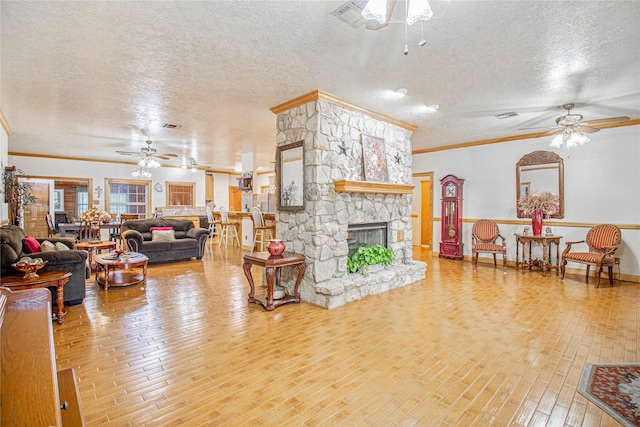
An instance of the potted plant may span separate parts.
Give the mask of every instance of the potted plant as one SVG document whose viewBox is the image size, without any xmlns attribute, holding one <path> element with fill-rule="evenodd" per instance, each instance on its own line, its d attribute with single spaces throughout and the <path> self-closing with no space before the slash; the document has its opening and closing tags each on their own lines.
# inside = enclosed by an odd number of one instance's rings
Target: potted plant
<svg viewBox="0 0 640 427">
<path fill-rule="evenodd" d="M 21 221 L 20 215 L 24 207 L 32 203 L 36 203 L 36 197 L 32 194 L 31 185 L 28 181 L 19 179 L 19 177 L 24 175 L 23 171 L 18 169 L 14 166 L 3 168 L 2 185 L 0 189 L 4 194 L 4 201 L 8 204 L 9 212 L 9 224 L 19 226 Z"/>
<path fill-rule="evenodd" d="M 347 269 L 348 273 L 355 273 L 359 271 L 365 276 L 368 276 L 368 269 L 369 265 L 379 265 L 386 266 L 395 261 L 395 255 L 394 251 L 381 245 L 375 245 L 371 246 L 361 246 L 352 256 L 348 257 L 347 264 Z"/>
</svg>

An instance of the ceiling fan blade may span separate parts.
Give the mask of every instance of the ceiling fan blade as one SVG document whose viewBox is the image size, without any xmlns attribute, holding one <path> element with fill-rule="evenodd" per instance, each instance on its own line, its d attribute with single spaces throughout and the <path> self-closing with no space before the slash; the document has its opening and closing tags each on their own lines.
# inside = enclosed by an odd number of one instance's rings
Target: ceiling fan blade
<svg viewBox="0 0 640 427">
<path fill-rule="evenodd" d="M 561 133 L 565 131 L 564 130 L 563 128 L 560 128 L 556 129 L 543 133 L 537 137 L 544 137 L 556 135 Z"/>
<path fill-rule="evenodd" d="M 140 155 L 140 152 L 134 152 L 128 151 L 116 150 L 116 153 L 123 155 L 130 155 L 128 156 L 136 155 Z"/>
<path fill-rule="evenodd" d="M 625 121 L 630 120 L 630 118 L 626 116 L 619 116 L 621 117 L 603 118 L 604 119 L 589 120 L 582 123 L 581 126 L 585 126 L 596 127 L 611 124 L 617 123 Z"/>
<path fill-rule="evenodd" d="M 172 153 L 160 153 L 162 154 L 158 154 L 166 157 L 174 158 L 179 157 L 179 155 Z"/>
<path fill-rule="evenodd" d="M 600 131 L 600 129 L 595 127 L 587 126 L 584 123 L 579 126 L 578 126 L 577 130 L 582 133 L 594 133 Z"/>
<path fill-rule="evenodd" d="M 522 128 L 518 128 L 518 130 L 544 130 L 544 129 L 552 131 L 554 130 L 561 129 L 563 128 L 559 128 L 556 126 L 542 126 L 540 127 L 532 127 Z"/>
</svg>

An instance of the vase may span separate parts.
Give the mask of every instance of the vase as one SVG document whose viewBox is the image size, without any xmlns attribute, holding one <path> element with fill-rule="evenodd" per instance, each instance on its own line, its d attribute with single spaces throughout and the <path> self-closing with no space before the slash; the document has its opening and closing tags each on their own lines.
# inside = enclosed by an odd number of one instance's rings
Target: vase
<svg viewBox="0 0 640 427">
<path fill-rule="evenodd" d="M 284 252 L 285 246 L 282 240 L 274 239 L 269 241 L 267 245 L 267 249 L 271 256 L 278 256 L 282 254 Z"/>
<path fill-rule="evenodd" d="M 542 234 L 543 224 L 543 218 L 544 214 L 542 210 L 540 209 L 535 209 L 532 215 L 532 225 L 533 235 L 535 236 L 539 236 Z"/>
</svg>

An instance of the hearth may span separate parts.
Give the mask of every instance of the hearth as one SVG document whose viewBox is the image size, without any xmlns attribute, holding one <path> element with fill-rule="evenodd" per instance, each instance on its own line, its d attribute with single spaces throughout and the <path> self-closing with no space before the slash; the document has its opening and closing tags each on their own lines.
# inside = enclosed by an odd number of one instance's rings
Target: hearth
<svg viewBox="0 0 640 427">
<path fill-rule="evenodd" d="M 349 257 L 353 255 L 361 246 L 366 246 L 381 245 L 387 248 L 388 234 L 388 222 L 377 222 L 373 223 L 349 224 L 347 232 L 348 254 Z"/>
</svg>

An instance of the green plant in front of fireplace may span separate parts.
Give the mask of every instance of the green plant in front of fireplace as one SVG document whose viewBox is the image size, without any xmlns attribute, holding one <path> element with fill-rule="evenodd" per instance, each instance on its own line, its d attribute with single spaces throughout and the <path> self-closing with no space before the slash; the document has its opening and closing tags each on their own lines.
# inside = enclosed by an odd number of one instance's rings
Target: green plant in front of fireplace
<svg viewBox="0 0 640 427">
<path fill-rule="evenodd" d="M 375 245 L 371 246 L 361 246 L 347 261 L 347 273 L 355 273 L 359 271 L 365 276 L 368 276 L 368 269 L 369 265 L 379 265 L 386 266 L 395 261 L 395 255 L 394 251 L 381 245 Z"/>
</svg>

